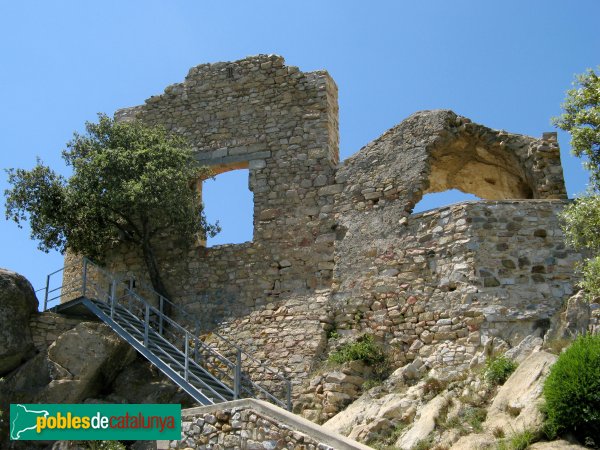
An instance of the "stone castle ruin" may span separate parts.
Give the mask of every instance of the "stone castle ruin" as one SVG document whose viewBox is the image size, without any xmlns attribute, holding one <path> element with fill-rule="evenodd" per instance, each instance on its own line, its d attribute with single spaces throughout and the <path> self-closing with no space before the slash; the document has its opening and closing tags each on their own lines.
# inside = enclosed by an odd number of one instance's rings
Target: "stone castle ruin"
<svg viewBox="0 0 600 450">
<path fill-rule="evenodd" d="M 140 106 L 116 111 L 117 120 L 141 119 L 187 137 L 200 163 L 219 173 L 247 168 L 254 205 L 252 242 L 207 247 L 202 240 L 185 246 L 176 235 L 163 235 L 156 252 L 162 274 L 176 307 L 168 318 L 159 311 L 161 300 L 144 287 L 145 266 L 138 250 L 123 244 L 114 248 L 102 268 L 67 253 L 59 297 L 66 302 L 40 313 L 32 286 L 20 275 L 0 269 L 0 323 L 5 331 L 0 340 L 0 410 L 8 411 L 10 403 L 169 403 L 205 405 L 183 412 L 181 441 L 150 443 L 148 448 L 245 448 L 368 449 L 364 444 L 405 449 L 424 448 L 420 443 L 455 449 L 494 448 L 499 436 L 539 428 L 542 418 L 537 407 L 543 381 L 556 355 L 546 352 L 580 331 L 600 331 L 600 303 L 589 304 L 578 289 L 575 265 L 584 256 L 565 245 L 558 214 L 568 202 L 555 132 L 536 138 L 490 129 L 447 110 L 416 112 L 346 160 L 339 161 L 337 85 L 325 71 L 304 73 L 274 55 L 258 55 L 237 61 L 194 66 L 182 83 L 172 85 Z M 326 362 L 344 344 L 372 341 L 387 357 L 379 367 L 362 361 Z M 491 388 L 481 376 L 482 364 L 501 353 L 520 365 L 501 388 Z M 413 209 L 425 194 L 451 189 L 473 194 L 481 198 L 414 214 Z M 33 448 L 27 443 L 1 441 L 2 448 Z M 470 425 L 465 415 L 478 411 L 479 428 Z M 8 422 L 0 419 L 0 435 L 7 436 Z"/>
<path fill-rule="evenodd" d="M 449 375 L 462 371 L 491 338 L 512 347 L 530 334 L 542 335 L 574 289 L 574 265 L 582 256 L 565 246 L 556 215 L 567 201 L 556 133 L 546 133 L 539 139 L 487 128 L 447 110 L 417 112 L 341 163 L 339 159 L 337 86 L 326 71 L 303 73 L 276 55 L 261 55 L 229 63 L 204 64 L 191 69 L 184 82 L 167 87 L 162 95 L 150 97 L 143 105 L 117 111 L 117 120 L 140 119 L 184 135 L 196 151 L 198 161 L 218 172 L 249 168 L 249 188 L 254 196 L 254 232 L 252 242 L 208 248 L 200 244 L 189 250 L 177 245 L 177 238 L 164 240 L 160 255 L 166 279 L 177 303 L 205 321 L 207 330 L 216 329 L 277 366 L 285 366 L 297 384 L 306 377 L 327 346 L 327 330 L 336 329 L 347 335 L 371 332 L 391 351 L 397 366 L 419 357 Z M 412 208 L 425 194 L 455 188 L 482 198 L 413 215 Z M 144 273 L 141 257 L 131 248 L 121 247 L 110 256 L 108 265 L 112 271 Z"/>
<path fill-rule="evenodd" d="M 183 82 L 167 87 L 163 94 L 149 98 L 143 105 L 117 111 L 117 120 L 140 119 L 184 135 L 196 151 L 198 161 L 219 173 L 244 168 L 249 169 L 249 188 L 254 197 L 253 241 L 207 248 L 202 243 L 188 249 L 179 245 L 176 236 L 162 241 L 159 258 L 166 281 L 176 303 L 203 320 L 207 331 L 217 330 L 275 367 L 285 367 L 295 386 L 294 397 L 298 405 L 310 397 L 302 386 L 327 351 L 332 330 L 347 340 L 366 332 L 374 335 L 398 367 L 415 361 L 449 379 L 460 374 L 487 352 L 515 347 L 527 336 L 542 337 L 575 289 L 574 265 L 582 256 L 565 246 L 557 215 L 567 201 L 556 133 L 546 133 L 539 139 L 487 128 L 445 109 L 415 113 L 344 161 L 339 160 L 337 85 L 326 71 L 304 73 L 275 55 L 260 55 L 233 62 L 200 65 L 191 69 Z M 424 194 L 452 189 L 474 194 L 482 199 L 413 214 L 412 209 Z M 108 267 L 116 273 L 144 273 L 141 256 L 129 247 L 119 247 L 108 258 Z M 329 418 L 348 398 L 324 394 L 319 397 Z"/>
</svg>

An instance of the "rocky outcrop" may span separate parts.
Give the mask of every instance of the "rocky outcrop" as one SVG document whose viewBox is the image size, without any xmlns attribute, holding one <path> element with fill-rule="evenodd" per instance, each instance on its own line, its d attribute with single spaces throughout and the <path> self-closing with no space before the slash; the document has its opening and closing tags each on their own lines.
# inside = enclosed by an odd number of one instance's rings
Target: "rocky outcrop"
<svg viewBox="0 0 600 450">
<path fill-rule="evenodd" d="M 418 444 L 418 442 L 425 440 L 430 433 L 435 429 L 436 421 L 439 417 L 441 415 L 442 409 L 448 405 L 449 397 L 448 395 L 439 395 L 426 404 L 420 412 L 420 416 L 415 422 L 410 430 L 397 440 L 396 446 L 401 449 L 411 449 Z"/>
<path fill-rule="evenodd" d="M 569 298 L 563 311 L 559 313 L 553 322 L 552 326 L 547 334 L 546 339 L 548 341 L 555 339 L 566 339 L 574 337 L 578 335 L 584 334 L 588 331 L 592 317 L 592 312 L 590 303 L 584 291 L 581 290 Z"/>
<path fill-rule="evenodd" d="M 463 380 L 445 381 L 432 377 L 438 372 L 434 369 L 414 374 L 411 365 L 398 369 L 380 386 L 371 389 L 323 425 L 327 429 L 345 434 L 349 437 L 365 443 L 408 450 L 427 442 L 435 448 L 449 448 L 459 450 L 492 449 L 521 432 L 535 432 L 542 428 L 543 418 L 539 410 L 543 385 L 550 368 L 558 357 L 540 349 L 541 338 L 531 334 L 513 349 L 512 355 L 520 361 L 518 368 L 501 387 L 494 387 L 485 380 L 479 366 L 470 371 L 465 371 Z"/>
<path fill-rule="evenodd" d="M 491 450 L 497 447 L 496 444 L 496 440 L 493 436 L 486 434 L 473 434 L 461 437 L 451 448 L 451 450 L 484 450 L 488 449 Z"/>
<path fill-rule="evenodd" d="M 59 402 L 78 402 L 95 395 L 112 382 L 121 369 L 134 359 L 136 351 L 121 339 L 106 325 L 98 323 L 85 322 L 80 324 L 73 329 L 62 334 L 48 349 L 48 359 L 57 374 L 45 390 L 41 393 L 41 397 L 48 403 Z"/>
<path fill-rule="evenodd" d="M 37 311 L 38 302 L 33 289 L 29 281 L 19 274 L 0 268 L 0 376 L 6 374 L 20 365 L 24 359 L 30 356 L 33 350 L 33 344 L 28 324 L 30 316 Z"/>
<path fill-rule="evenodd" d="M 487 419 L 484 425 L 485 429 L 497 433 L 499 429 L 506 435 L 527 430 L 535 430 L 541 427 L 543 419 L 539 409 L 543 384 L 551 366 L 557 359 L 556 355 L 541 351 L 533 354 L 522 362 L 515 371 L 499 390 L 488 411 Z"/>
<path fill-rule="evenodd" d="M 155 403 L 179 403 L 185 407 L 194 405 L 193 399 L 162 374 L 141 356 L 137 355 L 138 356 L 118 374 L 110 387 L 110 394 L 103 399 L 113 403 L 140 403 L 144 404 Z"/>
<path fill-rule="evenodd" d="M 97 396 L 109 386 L 122 368 L 134 359 L 135 353 L 127 343 L 116 336 L 109 327 L 101 323 L 83 322 L 73 329 L 62 334 L 50 347 L 47 352 L 38 354 L 0 382 L 0 408 L 11 402 L 37 403 L 75 403 L 82 402 L 88 398 Z"/>
</svg>

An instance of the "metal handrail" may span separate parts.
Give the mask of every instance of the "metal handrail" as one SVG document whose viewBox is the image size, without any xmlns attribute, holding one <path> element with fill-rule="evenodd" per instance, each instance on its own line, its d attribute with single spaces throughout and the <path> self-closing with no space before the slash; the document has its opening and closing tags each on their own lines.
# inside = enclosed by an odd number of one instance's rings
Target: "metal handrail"
<svg viewBox="0 0 600 450">
<path fill-rule="evenodd" d="M 185 355 L 185 360 L 183 365 L 164 349 L 165 348 L 158 347 L 158 351 L 159 350 L 175 364 L 184 370 L 184 377 L 187 381 L 190 375 L 200 383 L 213 394 L 223 401 L 226 401 L 226 399 L 209 385 L 189 370 L 189 360 L 188 355 Z M 169 344 L 174 350 L 178 350 L 173 344 L 173 343 L 163 338 L 167 344 Z M 138 300 L 143 303 L 147 304 L 143 298 L 138 297 Z M 132 314 L 134 318 L 141 322 L 139 318 Z M 213 377 L 212 377 L 215 381 L 219 382 L 219 380 Z M 146 348 L 149 345 L 146 343 Z M 152 330 L 156 333 L 158 331 Z M 197 367 L 201 369 L 200 365 Z"/>
<path fill-rule="evenodd" d="M 251 361 L 255 362 L 257 366 L 265 370 L 286 384 L 286 390 L 289 398 L 291 391 L 291 383 L 289 379 L 272 369 L 267 365 L 246 352 L 236 344 L 221 335 L 215 331 L 211 331 L 210 333 L 229 346 L 234 348 L 237 351 L 241 352 L 241 355 Z M 129 277 L 146 290 L 147 290 L 159 297 L 159 302 L 166 302 L 172 306 L 175 310 L 191 322 L 194 326 L 196 330 L 200 330 L 201 326 L 200 322 L 182 307 L 174 303 L 159 293 L 151 286 L 142 280 L 140 280 L 134 276 Z M 260 385 L 256 385 L 259 389 L 264 390 Z M 287 400 L 286 402 L 288 407 L 291 406 Z"/>
<path fill-rule="evenodd" d="M 77 265 L 72 263 L 49 274 L 46 278 L 44 301 L 44 311 L 55 308 L 49 305 L 56 300 L 79 291 L 84 298 L 93 290 L 92 297 L 111 305 L 110 316 L 114 317 L 115 305 L 119 305 L 144 324 L 144 346 L 148 347 L 148 333 L 150 328 L 165 340 L 165 333 L 173 334 L 171 339 L 184 339 L 183 348 L 177 350 L 184 354 L 184 378 L 187 382 L 190 375 L 204 385 L 203 381 L 189 371 L 190 353 L 193 353 L 192 361 L 197 364 L 198 353 L 205 353 L 202 357 L 204 363 L 223 377 L 233 381 L 234 398 L 239 398 L 242 392 L 253 395 L 252 388 L 257 390 L 277 404 L 291 410 L 291 381 L 261 361 L 241 349 L 238 345 L 213 330 L 210 334 L 217 339 L 216 344 L 219 348 L 219 341 L 235 351 L 235 363 L 221 353 L 216 348 L 200 339 L 199 333 L 202 328 L 200 322 L 182 307 L 173 303 L 146 283 L 133 276 L 117 277 L 87 258 L 83 258 L 82 276 L 55 288 L 50 287 L 51 277 Z M 284 383 L 286 399 L 282 401 L 262 386 L 246 376 L 244 380 L 251 388 L 242 385 L 242 360 L 252 362 L 273 378 Z M 195 327 L 195 334 L 164 313 L 165 304 L 170 305 L 172 309 L 189 323 Z M 152 305 L 134 290 L 134 282 L 145 290 L 158 297 L 158 308 Z M 131 299 L 137 300 L 142 306 L 144 318 L 137 316 L 125 306 L 124 302 L 128 296 L 131 309 Z M 125 294 L 117 298 L 117 286 L 124 281 L 128 283 Z M 101 276 L 106 285 L 103 287 L 90 273 L 91 268 Z M 158 323 L 158 330 L 151 326 L 150 314 Z M 223 370 L 217 363 L 222 364 L 232 371 L 232 375 Z M 190 341 L 194 342 L 193 350 L 190 349 Z M 220 398 L 224 399 L 220 394 L 212 392 Z M 58 295 L 50 296 L 58 291 Z M 167 339 L 171 345 L 177 346 Z M 209 391 L 214 391 L 208 386 Z"/>
<path fill-rule="evenodd" d="M 191 333 L 177 322 L 171 318 L 165 315 L 157 309 L 151 305 L 134 291 L 127 289 L 126 290 L 128 293 L 146 306 L 147 305 L 149 311 L 161 316 L 165 320 L 169 323 L 175 328 L 183 332 L 186 337 Z M 214 349 L 198 339 L 198 343 L 202 345 L 204 349 L 205 349 L 218 359 L 219 361 L 233 369 L 235 367 L 235 363 L 231 362 L 229 359 L 222 355 Z M 159 330 L 154 329 L 154 331 L 159 332 Z"/>
</svg>

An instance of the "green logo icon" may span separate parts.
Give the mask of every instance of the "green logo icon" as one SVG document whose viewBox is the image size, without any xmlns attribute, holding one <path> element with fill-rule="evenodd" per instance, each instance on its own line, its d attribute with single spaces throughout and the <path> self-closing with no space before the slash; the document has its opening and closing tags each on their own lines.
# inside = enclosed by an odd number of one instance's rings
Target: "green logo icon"
<svg viewBox="0 0 600 450">
<path fill-rule="evenodd" d="M 181 439 L 181 405 L 164 404 L 10 404 L 10 439 L 15 440 L 176 440 Z"/>
</svg>

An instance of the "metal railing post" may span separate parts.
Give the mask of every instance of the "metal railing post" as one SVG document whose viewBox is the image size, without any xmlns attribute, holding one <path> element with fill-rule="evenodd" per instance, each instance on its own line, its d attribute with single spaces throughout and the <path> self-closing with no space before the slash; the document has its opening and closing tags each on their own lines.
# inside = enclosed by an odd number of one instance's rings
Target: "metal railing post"
<svg viewBox="0 0 600 450">
<path fill-rule="evenodd" d="M 147 303 L 145 306 L 144 335 L 144 346 L 146 347 L 148 346 L 149 332 L 149 315 L 150 311 L 149 306 Z"/>
<path fill-rule="evenodd" d="M 117 281 L 113 279 L 112 283 L 111 284 L 110 301 L 111 307 L 111 318 L 114 318 L 115 305 L 116 299 L 116 287 Z"/>
<path fill-rule="evenodd" d="M 288 411 L 292 411 L 292 398 L 291 393 L 292 395 L 292 389 L 291 382 L 290 380 L 286 380 L 286 402 Z"/>
<path fill-rule="evenodd" d="M 43 311 L 46 311 L 47 309 L 48 300 L 49 292 L 50 279 L 50 275 L 47 275 L 46 280 L 46 285 L 44 299 L 44 306 Z"/>
<path fill-rule="evenodd" d="M 188 332 L 186 331 L 184 337 L 185 335 L 185 358 L 184 373 L 184 377 L 185 381 L 188 381 L 189 361 L 189 341 Z"/>
<path fill-rule="evenodd" d="M 159 319 L 159 334 L 163 336 L 163 325 L 164 305 L 164 298 L 161 294 L 159 297 L 159 312 L 160 310 Z"/>
<path fill-rule="evenodd" d="M 241 372 L 242 358 L 242 353 L 240 349 L 237 349 L 236 354 L 236 362 L 234 370 L 234 400 L 240 399 L 241 383 L 241 378 L 242 370 Z"/>
<path fill-rule="evenodd" d="M 84 297 L 86 296 L 87 284 L 87 265 L 88 261 L 87 258 L 83 258 L 83 265 L 82 284 L 82 296 Z"/>
<path fill-rule="evenodd" d="M 198 359 L 198 355 L 199 339 L 198 334 L 199 336 L 199 328 L 197 324 L 196 324 L 194 336 L 194 361 L 197 361 Z"/>
<path fill-rule="evenodd" d="M 132 308 L 132 299 L 133 295 L 132 295 L 134 283 L 133 277 L 130 277 L 128 281 L 128 292 L 129 290 L 128 299 L 128 305 L 130 311 Z"/>
</svg>

